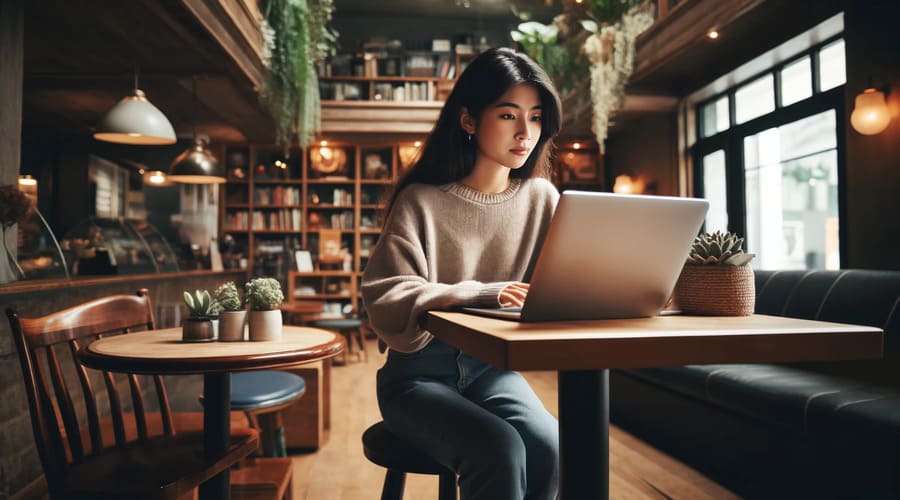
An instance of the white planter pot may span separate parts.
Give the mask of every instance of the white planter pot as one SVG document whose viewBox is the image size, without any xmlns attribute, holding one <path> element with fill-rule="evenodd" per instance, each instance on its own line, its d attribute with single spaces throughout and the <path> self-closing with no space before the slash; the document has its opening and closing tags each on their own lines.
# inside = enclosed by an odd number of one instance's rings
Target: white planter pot
<svg viewBox="0 0 900 500">
<path fill-rule="evenodd" d="M 280 309 L 264 311 L 255 311 L 251 310 L 249 314 L 249 340 L 254 341 L 261 341 L 280 340 L 282 337 L 282 315 Z"/>
<path fill-rule="evenodd" d="M 219 317 L 219 341 L 243 341 L 245 337 L 245 326 L 247 322 L 247 310 L 241 310 L 239 311 L 221 311 Z"/>
</svg>

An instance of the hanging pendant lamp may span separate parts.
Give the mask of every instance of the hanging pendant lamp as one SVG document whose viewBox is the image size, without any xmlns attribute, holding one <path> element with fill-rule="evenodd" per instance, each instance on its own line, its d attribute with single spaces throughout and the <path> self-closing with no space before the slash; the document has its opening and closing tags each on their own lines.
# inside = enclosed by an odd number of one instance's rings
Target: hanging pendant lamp
<svg viewBox="0 0 900 500">
<path fill-rule="evenodd" d="M 193 123 L 193 144 L 173 161 L 169 169 L 168 178 L 177 183 L 203 184 L 223 183 L 227 180 L 221 167 L 212 152 L 207 148 L 208 140 L 206 136 L 198 136 L 196 132 L 196 124 Z M 192 83 L 193 95 L 193 120 L 196 120 L 197 97 L 195 76 Z"/>
<path fill-rule="evenodd" d="M 138 88 L 137 70 L 135 76 L 134 94 L 125 97 L 108 111 L 101 120 L 94 134 L 94 138 L 102 141 L 125 144 L 146 145 L 159 145 L 174 144 L 177 139 L 173 128 L 166 116 L 147 99 L 143 91 Z"/>
</svg>

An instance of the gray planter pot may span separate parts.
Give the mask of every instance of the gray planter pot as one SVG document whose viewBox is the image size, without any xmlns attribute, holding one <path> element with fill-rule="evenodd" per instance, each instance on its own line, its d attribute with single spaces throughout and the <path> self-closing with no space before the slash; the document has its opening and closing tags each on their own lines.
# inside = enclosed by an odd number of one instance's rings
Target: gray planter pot
<svg viewBox="0 0 900 500">
<path fill-rule="evenodd" d="M 241 310 L 239 311 L 224 311 L 219 314 L 219 341 L 243 341 L 245 338 L 245 326 L 247 322 L 247 310 Z"/>
</svg>

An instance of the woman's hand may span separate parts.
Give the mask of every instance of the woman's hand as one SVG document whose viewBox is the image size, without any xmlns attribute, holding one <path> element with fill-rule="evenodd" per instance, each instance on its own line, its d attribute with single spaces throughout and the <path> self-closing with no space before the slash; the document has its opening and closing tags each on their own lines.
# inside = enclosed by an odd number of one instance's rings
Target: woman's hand
<svg viewBox="0 0 900 500">
<path fill-rule="evenodd" d="M 530 286 L 528 283 L 518 282 L 514 282 L 502 289 L 499 295 L 499 300 L 501 307 L 522 307 L 528 292 Z"/>
</svg>

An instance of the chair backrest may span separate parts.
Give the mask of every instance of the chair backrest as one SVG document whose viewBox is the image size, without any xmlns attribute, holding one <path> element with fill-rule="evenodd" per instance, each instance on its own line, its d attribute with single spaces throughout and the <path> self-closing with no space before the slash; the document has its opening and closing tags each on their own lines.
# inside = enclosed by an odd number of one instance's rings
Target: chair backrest
<svg viewBox="0 0 900 500">
<path fill-rule="evenodd" d="M 41 317 L 24 318 L 11 308 L 6 311 L 17 347 L 26 389 L 37 448 L 44 468 L 51 494 L 67 468 L 103 451 L 105 441 L 102 429 L 108 421 L 105 417 L 107 410 L 111 418 L 116 447 L 127 443 L 126 426 L 137 429 L 137 438 L 143 440 L 149 437 L 143 393 L 139 378 L 134 375 L 118 375 L 119 380 L 127 377 L 133 410 L 126 414 L 115 379 L 111 373 L 88 370 L 77 361 L 76 351 L 82 346 L 99 337 L 145 330 L 154 329 L 154 317 L 148 290 L 142 289 L 134 295 L 114 295 L 97 299 Z M 171 411 L 162 378 L 154 375 L 153 382 L 156 392 L 163 432 L 174 436 Z M 99 377 L 106 390 L 95 392 L 94 387 Z M 74 368 L 78 380 L 71 374 Z M 85 417 L 88 423 L 80 423 Z"/>
</svg>

